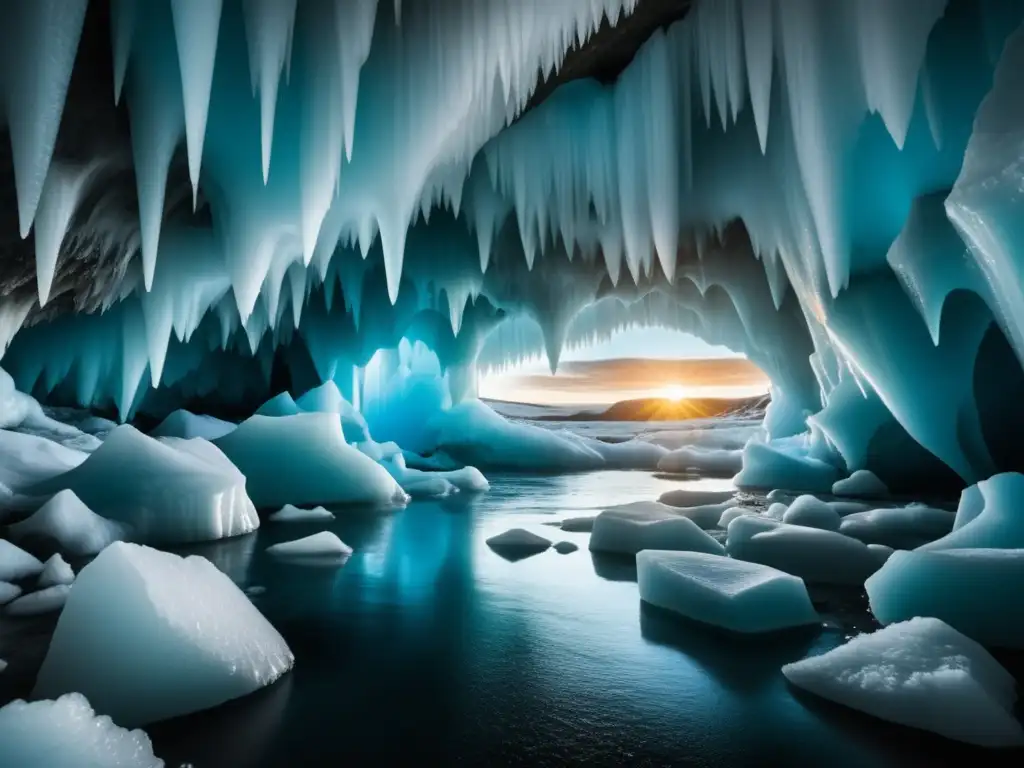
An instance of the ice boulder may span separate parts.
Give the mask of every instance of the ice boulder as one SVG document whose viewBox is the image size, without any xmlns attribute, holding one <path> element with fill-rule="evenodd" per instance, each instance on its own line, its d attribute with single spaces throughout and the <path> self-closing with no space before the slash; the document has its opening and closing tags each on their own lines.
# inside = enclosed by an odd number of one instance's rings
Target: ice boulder
<svg viewBox="0 0 1024 768">
<path fill-rule="evenodd" d="M 682 473 L 694 471 L 704 475 L 730 477 L 742 470 L 743 456 L 742 450 L 730 450 L 706 449 L 695 447 L 681 447 L 660 458 L 657 468 L 663 472 Z"/>
<path fill-rule="evenodd" d="M 20 586 L 6 582 L 0 581 L 0 606 L 6 605 L 21 595 L 23 590 Z"/>
<path fill-rule="evenodd" d="M 1016 473 L 1001 473 L 963 491 L 951 533 L 922 547 L 926 549 L 940 550 L 960 548 L 1002 548 L 1011 549 L 1024 548 L 1024 515 L 1020 514 L 1020 505 L 1024 495 L 1024 475 Z"/>
<path fill-rule="evenodd" d="M 913 504 L 905 507 L 882 508 L 854 513 L 844 518 L 839 528 L 840 532 L 869 544 L 883 544 L 893 548 L 912 549 L 945 536 L 952 530 L 955 516 L 952 512 L 919 504 Z"/>
<path fill-rule="evenodd" d="M 27 493 L 32 486 L 60 475 L 80 465 L 89 457 L 89 453 L 66 447 L 44 437 L 16 432 L 0 430 L 0 485 L 16 493 Z"/>
<path fill-rule="evenodd" d="M 9 603 L 5 609 L 6 616 L 25 617 L 40 615 L 61 610 L 64 606 L 70 593 L 71 587 L 65 584 L 59 584 L 26 594 Z"/>
<path fill-rule="evenodd" d="M 577 551 L 579 548 L 577 544 L 567 541 L 561 541 L 554 544 L 553 548 L 557 553 L 565 555 Z"/>
<path fill-rule="evenodd" d="M 287 558 L 304 558 L 329 560 L 336 561 L 345 559 L 354 551 L 331 531 L 323 531 L 300 539 L 275 544 L 267 548 L 267 553 L 276 557 Z"/>
<path fill-rule="evenodd" d="M 918 616 L 931 616 L 942 620 L 968 636 L 988 646 L 1024 649 L 1024 611 L 1020 610 L 1019 596 L 1024 594 L 1024 549 L 957 549 L 942 551 L 895 551 L 881 569 L 866 581 L 865 585 L 873 615 L 885 625 Z"/>
<path fill-rule="evenodd" d="M 839 516 L 829 504 L 811 495 L 801 495 L 786 510 L 782 517 L 783 522 L 791 524 L 833 531 L 839 530 L 841 521 Z"/>
<path fill-rule="evenodd" d="M 427 428 L 435 434 L 435 447 L 467 464 L 479 467 L 548 473 L 562 471 L 581 471 L 603 468 L 606 464 L 605 458 L 592 444 L 597 441 L 584 439 L 567 431 L 555 431 L 528 424 L 509 421 L 478 400 L 466 400 L 434 417 Z"/>
<path fill-rule="evenodd" d="M 173 412 L 168 416 L 155 428 L 149 433 L 153 437 L 173 437 L 186 439 L 199 438 L 212 441 L 229 433 L 236 428 L 236 424 L 206 415 L 196 415 L 182 408 Z"/>
<path fill-rule="evenodd" d="M 68 488 L 98 515 L 129 525 L 134 541 L 166 544 L 206 541 L 249 533 L 259 526 L 259 518 L 246 492 L 246 479 L 214 445 L 202 439 L 150 438 L 129 425 L 122 425 L 110 433 L 100 448 L 79 466 L 34 488 L 35 494 L 54 494 Z"/>
<path fill-rule="evenodd" d="M 32 696 L 49 699 L 74 690 L 85 695 L 96 709 L 128 728 L 202 710 L 245 695 L 273 682 L 293 666 L 293 655 L 282 638 L 234 583 L 203 556 L 185 557 L 119 541 L 111 545 L 81 570 L 59 619 Z"/>
<path fill-rule="evenodd" d="M 298 505 L 363 503 L 381 506 L 406 503 L 406 495 L 384 468 L 346 443 L 338 419 L 331 414 L 306 413 L 284 417 L 252 416 L 231 433 L 215 443 L 245 476 L 247 492 L 258 507 L 281 507 L 287 503 Z"/>
<path fill-rule="evenodd" d="M 69 585 L 74 582 L 75 576 L 74 571 L 68 563 L 64 561 L 60 554 L 54 554 L 44 565 L 44 569 L 40 575 L 37 584 L 37 588 L 44 589 L 52 586 L 63 585 Z"/>
<path fill-rule="evenodd" d="M 659 468 L 659 462 L 668 454 L 666 449 L 652 443 L 635 438 L 621 442 L 608 442 L 586 438 L 586 445 L 590 447 L 603 457 L 607 468 L 626 469 L 654 470 Z"/>
<path fill-rule="evenodd" d="M 518 528 L 509 530 L 487 539 L 485 543 L 493 550 L 499 554 L 510 559 L 521 559 L 547 550 L 553 544 L 547 539 L 524 529 Z"/>
<path fill-rule="evenodd" d="M 758 633 L 816 624 L 820 621 L 801 579 L 769 567 L 698 552 L 661 551 L 648 549 L 637 553 L 638 585 L 641 599 L 649 604 L 678 613 L 690 619 L 739 633 Z"/>
<path fill-rule="evenodd" d="M 558 524 L 562 531 L 569 532 L 591 533 L 596 516 L 585 516 L 583 517 L 577 517 L 567 518 L 563 520 Z"/>
<path fill-rule="evenodd" d="M 878 498 L 888 496 L 889 491 L 885 484 L 871 471 L 864 469 L 858 469 L 848 477 L 837 481 L 833 484 L 832 493 L 837 496 L 848 496 L 862 498 Z"/>
<path fill-rule="evenodd" d="M 659 497 L 659 501 L 664 504 L 675 507 L 689 507 L 704 506 L 728 503 L 734 500 L 734 490 L 716 491 L 697 490 L 686 488 L 672 490 L 664 493 Z"/>
<path fill-rule="evenodd" d="M 717 527 L 723 513 L 727 510 L 739 504 L 735 499 L 716 503 L 703 503 L 699 502 L 691 506 L 685 503 L 688 497 L 679 495 L 677 491 L 671 491 L 662 495 L 656 503 L 662 506 L 665 512 L 685 517 L 691 520 L 704 530 L 709 530 Z M 656 504 L 649 502 L 641 502 L 647 504 Z"/>
<path fill-rule="evenodd" d="M 413 498 L 443 498 L 458 492 L 458 488 L 445 478 L 436 473 L 423 473 L 419 476 L 408 476 L 401 484 L 404 491 Z"/>
<path fill-rule="evenodd" d="M 0 538 L 0 581 L 5 582 L 17 581 L 40 574 L 43 570 L 43 563 L 33 556 L 6 540 Z"/>
<path fill-rule="evenodd" d="M 803 451 L 782 441 L 769 444 L 758 442 L 749 442 L 743 452 L 743 467 L 733 480 L 738 488 L 782 488 L 813 493 L 828 493 L 839 478 L 838 470 L 830 464 L 808 455 Z"/>
<path fill-rule="evenodd" d="M 745 516 L 759 516 L 759 513 L 753 508 L 742 506 L 731 506 L 722 513 L 719 519 L 717 527 L 723 529 L 727 529 L 732 520 L 738 517 Z"/>
<path fill-rule="evenodd" d="M 280 510 L 272 514 L 267 518 L 269 522 L 307 522 L 333 520 L 335 517 L 333 513 L 320 506 L 310 509 L 302 509 L 290 504 L 285 504 Z"/>
<path fill-rule="evenodd" d="M 305 412 L 333 413 L 339 416 L 346 442 L 355 443 L 369 440 L 369 430 L 363 415 L 350 403 L 343 396 L 333 380 L 329 380 L 323 384 L 308 391 L 296 400 L 295 404 L 298 409 Z"/>
<path fill-rule="evenodd" d="M 284 391 L 265 402 L 255 411 L 255 415 L 273 417 L 292 416 L 302 412 L 288 391 Z"/>
<path fill-rule="evenodd" d="M 66 489 L 56 494 L 28 518 L 9 527 L 9 534 L 17 541 L 37 541 L 50 545 L 71 556 L 87 556 L 96 554 L 111 543 L 127 537 L 127 528 L 122 524 L 101 517 L 93 512 L 70 490 Z"/>
<path fill-rule="evenodd" d="M 730 555 L 738 559 L 770 566 L 797 576 L 808 582 L 851 585 L 860 585 L 880 567 L 880 559 L 861 542 L 837 532 L 781 523 L 764 518 L 739 517 L 729 523 L 726 547 Z"/>
<path fill-rule="evenodd" d="M 701 552 L 721 556 L 725 551 L 721 544 L 709 535 L 690 519 L 680 515 L 658 502 L 636 502 L 601 512 L 595 519 L 588 549 L 594 552 L 634 555 L 646 549 Z"/>
<path fill-rule="evenodd" d="M 462 492 L 469 493 L 480 493 L 488 491 L 491 486 L 485 476 L 476 467 L 470 466 L 466 466 L 460 469 L 443 472 L 442 476 L 446 479 Z"/>
<path fill-rule="evenodd" d="M 78 693 L 69 693 L 57 699 L 28 702 L 18 699 L 0 709 L 0 742 L 4 764 L 15 768 L 113 768 L 163 768 L 165 762 L 154 756 L 152 742 L 142 730 L 129 731 L 114 724 L 108 716 L 97 716 L 86 698 Z"/>
<path fill-rule="evenodd" d="M 1024 731 L 1012 712 L 1016 699 L 1015 680 L 981 645 L 935 618 L 914 618 L 856 638 L 824 654 L 786 665 L 781 670 L 789 682 L 816 695 L 891 722 L 937 733 L 947 738 L 986 747 L 1024 746 Z"/>
</svg>

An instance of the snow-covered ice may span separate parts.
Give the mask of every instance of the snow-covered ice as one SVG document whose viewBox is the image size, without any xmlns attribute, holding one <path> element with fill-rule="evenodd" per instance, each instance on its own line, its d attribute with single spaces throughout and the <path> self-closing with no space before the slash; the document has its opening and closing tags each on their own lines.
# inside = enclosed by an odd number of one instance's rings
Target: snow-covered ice
<svg viewBox="0 0 1024 768">
<path fill-rule="evenodd" d="M 295 415 L 276 417 L 256 415 L 243 422 L 238 428 L 215 443 L 245 476 L 247 493 L 258 507 L 281 507 L 285 504 L 303 505 L 328 504 L 355 504 L 392 505 L 405 503 L 406 495 L 384 468 L 346 443 L 337 417 L 333 414 L 317 413 L 303 413 Z"/>
<path fill-rule="evenodd" d="M 137 545 L 116 541 L 80 571 L 60 617 L 32 695 L 37 698 L 52 698 L 75 690 L 85 695 L 96 709 L 127 728 L 202 710 L 247 694 L 273 682 L 292 667 L 294 659 L 286 643 L 235 584 L 204 557 L 183 557 Z"/>
<path fill-rule="evenodd" d="M 694 522 L 658 502 L 636 502 L 600 512 L 594 522 L 589 547 L 592 552 L 597 552 L 634 555 L 645 549 L 703 552 L 721 556 L 725 551 L 721 544 L 705 532 Z"/>
<path fill-rule="evenodd" d="M 645 602 L 680 614 L 690 619 L 740 633 L 760 633 L 820 623 L 802 579 L 769 567 L 704 553 L 668 551 L 648 549 L 637 553 L 637 573 L 640 596 Z"/>
<path fill-rule="evenodd" d="M 71 585 L 59 584 L 25 594 L 7 604 L 4 610 L 6 615 L 17 617 L 27 617 L 56 612 L 63 608 L 71 591 Z"/>
<path fill-rule="evenodd" d="M 150 768 L 163 768 L 165 762 L 154 755 L 151 740 L 142 730 L 129 731 L 113 723 L 109 716 L 95 714 L 87 699 L 79 693 L 69 693 L 54 700 L 26 701 L 16 700 L 0 708 L 0 741 L 4 763 L 12 768 Z"/>
<path fill-rule="evenodd" d="M 58 554 L 53 555 L 46 562 L 37 582 L 37 588 L 42 589 L 54 586 L 72 584 L 75 578 L 74 572 L 70 565 Z"/>
<path fill-rule="evenodd" d="M 881 569 L 867 580 L 865 585 L 872 613 L 884 624 L 902 621 L 917 616 L 931 616 L 941 619 L 963 633 L 987 646 L 1024 648 L 1024 615 L 1017 596 L 1024 594 L 1024 549 L 953 549 L 940 551 L 895 551 Z"/>
<path fill-rule="evenodd" d="M 1024 746 L 1024 730 L 1012 714 L 1016 697 L 1016 681 L 982 646 L 936 618 L 915 618 L 857 637 L 825 654 L 785 665 L 781 671 L 791 683 L 824 698 L 892 722 L 937 733 L 948 738 L 987 747 Z"/>
<path fill-rule="evenodd" d="M 150 438 L 129 425 L 122 425 L 110 433 L 100 448 L 78 467 L 33 488 L 36 494 L 55 494 L 67 488 L 98 515 L 129 525 L 131 538 L 139 542 L 168 544 L 212 540 L 249 533 L 259 526 L 259 518 L 246 492 L 247 478 L 212 444 L 202 439 Z"/>
<path fill-rule="evenodd" d="M 321 532 L 299 539 L 275 544 L 267 548 L 266 552 L 276 557 L 287 558 L 301 558 L 342 560 L 352 554 L 353 550 L 332 532 L 328 531 Z"/>
<path fill-rule="evenodd" d="M 335 515 L 331 512 L 320 506 L 310 509 L 299 508 L 291 504 L 285 504 L 281 509 L 268 516 L 268 522 L 306 522 L 331 520 L 335 519 Z"/>
<path fill-rule="evenodd" d="M 28 518 L 9 527 L 10 534 L 16 541 L 34 539 L 56 545 L 60 551 L 73 556 L 95 555 L 111 543 L 126 537 L 128 529 L 124 525 L 104 518 L 91 511 L 69 488 L 56 494 Z"/>
</svg>

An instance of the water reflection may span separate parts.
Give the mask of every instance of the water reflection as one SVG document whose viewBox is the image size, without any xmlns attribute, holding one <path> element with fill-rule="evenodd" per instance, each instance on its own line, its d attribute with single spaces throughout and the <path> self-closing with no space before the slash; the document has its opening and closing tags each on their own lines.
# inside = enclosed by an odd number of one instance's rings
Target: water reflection
<svg viewBox="0 0 1024 768">
<path fill-rule="evenodd" d="M 550 550 L 513 564 L 488 549 L 485 539 L 517 526 L 551 538 L 556 533 L 544 522 L 589 514 L 604 506 L 655 497 L 679 484 L 632 471 L 558 477 L 493 477 L 491 494 L 412 504 L 404 511 L 387 515 L 341 511 L 328 528 L 356 550 L 344 567 L 329 570 L 280 562 L 264 554 L 267 545 L 324 530 L 323 524 L 267 524 L 247 540 L 221 543 L 205 553 L 242 585 L 260 584 L 268 591 L 254 601 L 286 639 L 298 659 L 286 685 L 259 696 L 151 730 L 158 753 L 176 763 L 257 768 L 282 765 L 401 764 L 412 759 L 428 764 L 624 765 L 646 764 L 882 766 L 936 762 L 945 742 L 902 730 L 875 730 L 806 704 L 791 693 L 779 671 L 783 664 L 841 643 L 841 633 L 821 632 L 738 643 L 640 604 L 631 560 L 588 554 L 588 534 L 557 532 L 583 549 L 565 556 Z"/>
</svg>

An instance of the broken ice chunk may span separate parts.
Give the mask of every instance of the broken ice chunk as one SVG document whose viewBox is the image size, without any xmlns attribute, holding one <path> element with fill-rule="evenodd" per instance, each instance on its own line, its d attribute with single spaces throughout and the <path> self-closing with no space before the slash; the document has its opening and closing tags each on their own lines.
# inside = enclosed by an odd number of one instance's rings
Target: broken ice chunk
<svg viewBox="0 0 1024 768">
<path fill-rule="evenodd" d="M 951 739 L 988 747 L 1024 746 L 1024 730 L 1011 713 L 1016 697 L 1014 678 L 979 644 L 935 618 L 914 618 L 856 638 L 830 652 L 784 666 L 782 672 L 791 683 L 827 699 L 895 723 L 931 731 Z"/>
<path fill-rule="evenodd" d="M 748 633 L 766 632 L 820 623 L 802 579 L 769 567 L 705 553 L 645 550 L 637 554 L 637 572 L 640 595 L 643 601 L 680 614 L 690 619 L 737 632 Z"/>
</svg>

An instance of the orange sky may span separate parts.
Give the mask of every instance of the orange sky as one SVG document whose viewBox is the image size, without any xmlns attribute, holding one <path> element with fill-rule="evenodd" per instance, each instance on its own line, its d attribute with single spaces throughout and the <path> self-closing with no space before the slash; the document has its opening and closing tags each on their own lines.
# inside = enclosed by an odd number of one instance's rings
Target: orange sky
<svg viewBox="0 0 1024 768">
<path fill-rule="evenodd" d="M 555 377 L 544 371 L 540 364 L 515 371 L 481 377 L 480 395 L 487 398 L 519 402 L 556 405 L 579 404 L 609 404 L 623 400 L 650 397 L 686 397 L 739 398 L 765 394 L 768 390 L 768 378 L 746 358 L 732 357 L 728 358 L 671 360 L 655 359 L 614 359 L 563 363 Z"/>
</svg>

